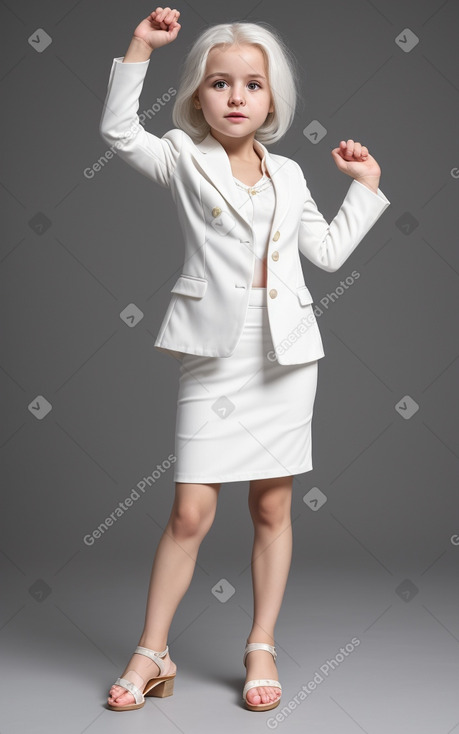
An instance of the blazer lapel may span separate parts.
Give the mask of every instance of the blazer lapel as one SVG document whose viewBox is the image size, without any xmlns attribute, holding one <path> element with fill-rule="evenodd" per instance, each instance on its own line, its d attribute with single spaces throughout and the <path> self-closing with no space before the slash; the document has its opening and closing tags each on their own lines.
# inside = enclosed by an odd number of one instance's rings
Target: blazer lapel
<svg viewBox="0 0 459 734">
<path fill-rule="evenodd" d="M 234 180 L 229 158 L 223 146 L 209 132 L 205 138 L 195 145 L 202 154 L 197 161 L 208 179 L 219 191 L 233 211 L 244 223 L 250 227 L 250 223 L 244 215 L 242 210 L 238 208 L 238 190 Z M 272 229 L 278 229 L 286 213 L 291 196 L 288 176 L 283 173 L 283 162 L 279 164 L 273 159 L 265 146 L 255 139 L 253 144 L 258 147 L 261 157 L 266 156 L 265 160 L 266 166 L 273 183 L 276 201 Z"/>
</svg>

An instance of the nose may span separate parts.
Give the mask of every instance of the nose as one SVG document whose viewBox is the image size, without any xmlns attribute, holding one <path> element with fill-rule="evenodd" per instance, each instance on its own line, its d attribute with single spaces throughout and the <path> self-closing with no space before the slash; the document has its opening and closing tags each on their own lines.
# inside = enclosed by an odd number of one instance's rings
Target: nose
<svg viewBox="0 0 459 734">
<path fill-rule="evenodd" d="M 230 95 L 229 100 L 230 104 L 235 104 L 239 105 L 241 104 L 245 104 L 245 102 L 243 98 L 242 93 L 239 89 L 235 87 Z"/>
</svg>

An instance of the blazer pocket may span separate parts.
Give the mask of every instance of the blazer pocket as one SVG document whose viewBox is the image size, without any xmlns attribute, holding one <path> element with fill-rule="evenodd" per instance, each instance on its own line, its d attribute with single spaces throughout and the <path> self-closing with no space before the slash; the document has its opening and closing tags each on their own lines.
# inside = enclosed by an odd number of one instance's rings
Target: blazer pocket
<svg viewBox="0 0 459 734">
<path fill-rule="evenodd" d="M 303 305 L 311 304 L 313 301 L 312 295 L 310 293 L 308 289 L 305 285 L 302 285 L 297 287 L 297 293 L 300 303 Z"/>
<path fill-rule="evenodd" d="M 202 298 L 206 291 L 208 282 L 207 279 L 201 278 L 194 276 L 181 274 L 171 290 L 171 292 L 198 298 Z"/>
</svg>

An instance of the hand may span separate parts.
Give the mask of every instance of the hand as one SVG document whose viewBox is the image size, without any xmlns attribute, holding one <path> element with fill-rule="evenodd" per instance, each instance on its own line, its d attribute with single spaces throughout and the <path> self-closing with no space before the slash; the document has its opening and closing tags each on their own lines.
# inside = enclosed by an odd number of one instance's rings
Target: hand
<svg viewBox="0 0 459 734">
<path fill-rule="evenodd" d="M 351 138 L 347 142 L 342 140 L 339 146 L 331 151 L 335 163 L 339 170 L 364 184 L 373 191 L 377 192 L 378 187 L 381 174 L 381 170 L 376 160 L 370 155 L 366 146 L 362 146 L 359 142 L 354 142 Z"/>
<path fill-rule="evenodd" d="M 159 7 L 154 11 L 137 26 L 133 35 L 146 43 L 153 50 L 165 45 L 175 40 L 179 32 L 181 25 L 177 22 L 181 12 L 169 7 L 163 8 Z"/>
</svg>

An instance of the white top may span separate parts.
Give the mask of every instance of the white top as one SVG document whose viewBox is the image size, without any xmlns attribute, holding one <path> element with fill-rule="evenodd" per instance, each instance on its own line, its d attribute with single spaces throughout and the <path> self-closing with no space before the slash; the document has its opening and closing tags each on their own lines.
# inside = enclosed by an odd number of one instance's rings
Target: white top
<svg viewBox="0 0 459 734">
<path fill-rule="evenodd" d="M 238 204 L 251 224 L 253 233 L 253 249 L 255 256 L 254 272 L 252 286 L 261 288 L 263 281 L 263 261 L 266 257 L 269 236 L 273 220 L 275 203 L 275 193 L 272 181 L 266 174 L 265 157 L 263 157 L 262 162 L 263 175 L 252 188 L 235 178 L 234 179 L 239 197 Z M 248 245 L 252 248 L 252 244 Z"/>
</svg>

